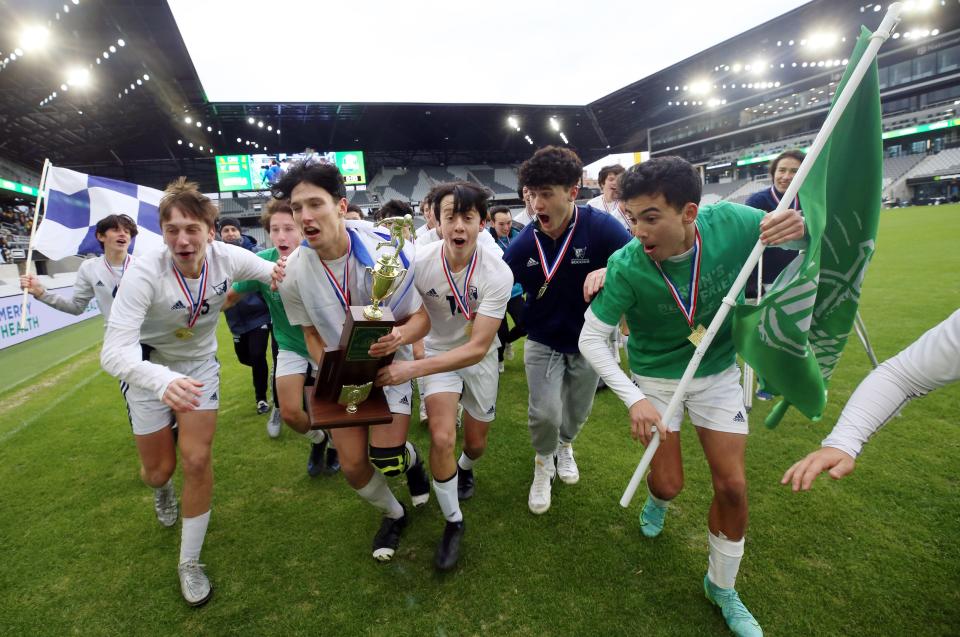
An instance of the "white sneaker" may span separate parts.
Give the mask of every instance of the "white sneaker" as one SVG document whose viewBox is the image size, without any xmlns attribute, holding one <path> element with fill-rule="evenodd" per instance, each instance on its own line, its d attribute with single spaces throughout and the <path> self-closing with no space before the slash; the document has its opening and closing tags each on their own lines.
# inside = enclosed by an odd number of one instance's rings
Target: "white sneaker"
<svg viewBox="0 0 960 637">
<path fill-rule="evenodd" d="M 269 404 L 263 400 L 257 401 L 256 412 L 259 416 L 266 413 L 270 410 Z"/>
<path fill-rule="evenodd" d="M 504 362 L 502 361 L 498 363 L 498 369 L 499 373 L 503 374 L 505 369 Z"/>
<path fill-rule="evenodd" d="M 179 515 L 179 510 L 175 490 L 171 479 L 163 486 L 154 490 L 154 502 L 156 515 L 159 522 L 162 526 L 169 528 L 175 524 Z"/>
<path fill-rule="evenodd" d="M 505 360 L 514 360 L 514 353 L 512 343 L 507 343 L 505 347 L 504 356 Z"/>
<path fill-rule="evenodd" d="M 557 458 L 557 475 L 565 484 L 576 484 L 579 480 L 579 473 L 572 449 L 572 444 L 568 443 L 561 443 L 558 449 Z"/>
<path fill-rule="evenodd" d="M 282 425 L 282 421 L 280 411 L 278 408 L 274 407 L 267 422 L 266 427 L 269 438 L 277 438 L 279 437 Z"/>
<path fill-rule="evenodd" d="M 552 459 L 549 464 L 545 464 L 538 456 L 535 461 L 535 469 L 533 482 L 530 489 L 528 500 L 528 505 L 531 512 L 535 514 L 542 514 L 549 510 L 551 503 L 551 484 L 556 474 Z"/>
<path fill-rule="evenodd" d="M 207 602 L 212 594 L 212 586 L 203 569 L 204 565 L 195 560 L 191 560 L 178 565 L 178 573 L 182 594 L 186 602 L 191 606 L 199 606 Z"/>
</svg>

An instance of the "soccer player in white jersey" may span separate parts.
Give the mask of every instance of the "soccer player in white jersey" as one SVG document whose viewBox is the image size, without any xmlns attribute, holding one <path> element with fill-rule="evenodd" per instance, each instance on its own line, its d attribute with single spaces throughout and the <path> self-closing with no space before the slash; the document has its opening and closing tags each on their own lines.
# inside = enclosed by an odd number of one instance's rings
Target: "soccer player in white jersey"
<svg viewBox="0 0 960 637">
<path fill-rule="evenodd" d="M 587 205 L 610 214 L 620 222 L 628 232 L 633 232 L 630 224 L 620 205 L 617 185 L 619 176 L 625 172 L 625 168 L 618 164 L 602 167 L 597 178 L 601 189 L 600 195 L 588 201 Z"/>
<path fill-rule="evenodd" d="M 854 392 L 844 408 L 836 425 L 822 444 L 822 448 L 810 454 L 790 467 L 781 480 L 781 484 L 791 484 L 793 491 L 808 490 L 821 472 L 828 472 L 833 479 L 840 479 L 854 471 L 855 460 L 870 437 L 882 427 L 910 401 L 949 384 L 960 380 L 960 310 L 956 310 L 945 320 L 923 334 L 919 339 L 872 371 Z"/>
<path fill-rule="evenodd" d="M 77 271 L 72 298 L 67 299 L 45 289 L 34 274 L 20 275 L 21 289 L 26 289 L 39 301 L 65 313 L 79 315 L 85 310 L 91 299 L 95 298 L 105 322 L 109 319 L 111 307 L 123 274 L 132 261 L 132 257 L 128 251 L 138 231 L 136 223 L 129 216 L 112 214 L 105 217 L 98 222 L 95 229 L 95 235 L 105 254 L 96 258 L 84 260 Z"/>
<path fill-rule="evenodd" d="M 514 277 L 499 252 L 486 247 L 478 241 L 478 236 L 491 236 L 483 230 L 489 194 L 479 186 L 466 182 L 451 182 L 435 189 L 434 210 L 444 238 L 417 251 L 415 285 L 423 301 L 423 308 L 398 330 L 392 347 L 425 339 L 425 358 L 414 361 L 397 361 L 379 371 L 377 383 L 388 386 L 418 378 L 423 384 L 431 437 L 430 461 L 434 491 L 446 521 L 445 529 L 435 555 L 435 565 L 440 570 L 451 570 L 458 561 L 464 526 L 459 500 L 472 497 L 474 489 L 473 465 L 485 451 L 490 423 L 494 420 L 499 379 L 496 335 L 510 298 Z M 457 406 L 461 401 L 464 409 L 464 445 L 459 460 L 455 460 Z"/>
<path fill-rule="evenodd" d="M 302 328 L 311 360 L 319 370 L 325 347 L 339 344 L 348 305 L 365 305 L 370 302 L 372 281 L 365 268 L 372 267 L 379 254 L 393 254 L 396 248 L 378 246 L 390 236 L 364 222 L 345 222 L 343 218 L 347 207 L 344 179 L 335 165 L 308 160 L 293 164 L 272 189 L 274 198 L 288 199 L 306 242 L 289 257 L 285 282 L 279 289 L 289 322 Z M 392 423 L 373 427 L 361 426 L 337 428 L 329 430 L 338 451 L 342 474 L 358 495 L 383 513 L 384 517 L 373 542 L 373 557 L 380 561 L 390 561 L 399 545 L 400 537 L 409 519 L 405 508 L 392 493 L 385 478 L 406 475 L 414 507 L 425 504 L 429 497 L 429 481 L 416 448 L 407 441 L 412 395 L 411 384 L 407 383 L 384 389 L 393 418 Z M 407 243 L 400 257 L 409 273 L 387 302 L 396 320 L 402 322 L 419 309 L 421 301 L 413 285 L 414 267 L 412 246 Z M 398 357 L 410 357 L 409 347 L 396 352 Z"/>
<path fill-rule="evenodd" d="M 179 447 L 183 476 L 182 506 L 183 522 L 178 571 L 183 598 L 192 606 L 202 605 L 213 591 L 199 558 L 209 520 L 213 481 L 211 453 L 219 402 L 219 369 L 216 336 L 219 313 L 233 280 L 255 279 L 268 283 L 275 266 L 243 248 L 214 241 L 217 206 L 197 190 L 196 185 L 181 178 L 169 185 L 159 205 L 159 218 L 166 249 L 139 257 L 125 274 L 108 321 L 101 358 L 103 368 L 129 385 L 124 393 L 140 458 L 142 480 L 152 487 L 165 489 L 164 501 L 176 500 L 170 480 L 176 465 L 176 443 Z M 171 434 L 170 425 L 175 417 L 180 431 L 177 444 Z"/>
</svg>

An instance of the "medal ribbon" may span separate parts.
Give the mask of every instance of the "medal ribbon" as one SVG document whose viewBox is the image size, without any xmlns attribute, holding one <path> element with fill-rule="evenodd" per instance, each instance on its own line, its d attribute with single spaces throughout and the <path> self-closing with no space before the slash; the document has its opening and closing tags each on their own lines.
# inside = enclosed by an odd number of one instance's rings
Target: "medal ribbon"
<svg viewBox="0 0 960 637">
<path fill-rule="evenodd" d="M 770 192 L 776 204 L 779 205 L 780 201 L 780 197 L 777 192 L 773 186 L 770 187 Z M 795 196 L 791 208 L 794 210 L 801 210 L 798 196 Z"/>
<path fill-rule="evenodd" d="M 547 267 L 547 260 L 539 239 L 536 232 L 534 232 L 535 243 L 540 259 L 541 267 L 545 278 L 544 287 L 549 284 L 556 273 L 568 250 L 573 238 L 578 218 L 578 211 L 575 207 L 572 221 L 569 228 L 569 233 L 564 242 L 553 264 Z"/>
<path fill-rule="evenodd" d="M 348 249 L 344 266 L 344 272 L 343 285 L 341 286 L 337 281 L 331 270 L 322 259 L 320 261 L 325 271 L 326 276 L 345 311 L 350 306 L 349 275 L 349 265 L 352 252 L 352 239 L 350 233 L 347 233 L 348 243 Z"/>
<path fill-rule="evenodd" d="M 127 254 L 123 264 L 120 269 L 119 275 L 113 267 L 112 267 L 104 255 L 104 262 L 111 273 L 118 282 L 122 277 L 130 262 L 131 256 Z"/>
<path fill-rule="evenodd" d="M 450 288 L 454 295 L 454 299 L 457 306 L 468 321 L 472 320 L 474 315 L 470 308 L 467 296 L 469 293 L 469 285 L 476 267 L 478 260 L 479 250 L 475 250 L 474 254 L 467 268 L 464 286 L 464 292 L 462 296 L 454 280 L 442 248 L 441 249 L 441 264 Z"/>
<path fill-rule="evenodd" d="M 201 313 L 207 285 L 207 261 L 205 257 L 201 270 L 200 277 L 199 293 L 197 299 L 194 299 L 187 285 L 183 275 L 175 265 L 173 267 L 174 273 L 181 290 L 188 301 L 189 307 L 189 316 L 187 328 L 192 328 L 197 321 Z"/>
<path fill-rule="evenodd" d="M 662 276 L 673 298 L 683 314 L 691 329 L 694 329 L 694 325 L 699 287 L 700 272 L 702 249 L 702 240 L 698 229 L 695 225 L 695 237 L 690 278 L 690 299 L 685 303 L 675 284 L 663 270 L 659 262 L 653 261 Z"/>
<path fill-rule="evenodd" d="M 629 220 L 626 215 L 622 210 L 620 206 L 618 201 L 614 201 L 613 209 L 618 212 L 625 222 L 627 222 L 628 228 L 630 225 Z M 605 200 L 601 198 L 604 208 L 606 212 L 612 214 L 612 213 Z"/>
</svg>

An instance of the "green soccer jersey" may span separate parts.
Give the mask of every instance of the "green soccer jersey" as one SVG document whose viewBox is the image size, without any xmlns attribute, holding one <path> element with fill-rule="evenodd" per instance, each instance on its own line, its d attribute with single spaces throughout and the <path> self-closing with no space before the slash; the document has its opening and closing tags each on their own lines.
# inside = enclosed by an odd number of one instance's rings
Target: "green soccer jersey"
<svg viewBox="0 0 960 637">
<path fill-rule="evenodd" d="M 681 379 L 695 348 L 689 339 L 691 329 L 654 262 L 644 253 L 642 244 L 635 239 L 609 257 L 604 287 L 591 304 L 592 311 L 604 323 L 615 325 L 623 315 L 630 330 L 628 352 L 631 371 L 642 376 L 670 379 Z M 736 204 L 722 202 L 700 208 L 696 221 L 702 240 L 700 285 L 693 326 L 708 326 L 759 238 L 759 223 L 764 215 L 762 211 Z M 734 364 L 736 355 L 728 315 L 694 376 L 701 377 L 718 373 Z M 692 251 L 665 261 L 660 266 L 674 283 L 685 302 L 689 300 Z"/>
<path fill-rule="evenodd" d="M 310 358 L 301 327 L 290 325 L 279 292 L 271 289 L 270 285 L 253 280 L 235 282 L 232 287 L 236 293 L 252 293 L 259 292 L 267 304 L 272 320 L 274 337 L 280 349 L 294 352 L 309 360 Z M 272 262 L 278 261 L 279 253 L 276 247 L 256 253 L 259 257 Z"/>
</svg>

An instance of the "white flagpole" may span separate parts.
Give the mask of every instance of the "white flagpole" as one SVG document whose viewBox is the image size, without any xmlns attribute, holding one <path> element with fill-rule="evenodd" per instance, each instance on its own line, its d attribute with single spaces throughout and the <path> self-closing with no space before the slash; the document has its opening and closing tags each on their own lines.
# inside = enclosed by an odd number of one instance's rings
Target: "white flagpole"
<svg viewBox="0 0 960 637">
<path fill-rule="evenodd" d="M 869 340 L 865 325 L 858 310 L 855 316 L 854 328 L 858 337 L 861 342 L 874 369 L 876 369 L 880 364 Z"/>
<path fill-rule="evenodd" d="M 781 199 L 774 213 L 782 212 L 788 209 L 817 159 L 828 139 L 873 61 L 880 47 L 888 38 L 898 22 L 902 6 L 901 2 L 893 2 L 877 30 L 871 35 L 869 44 L 829 113 L 792 182 Z M 704 337 L 697 347 L 660 421 L 665 423 L 670 421 L 680 406 L 680 401 L 706 352 L 727 316 L 736 303 L 736 299 L 760 258 L 765 247 L 762 242 L 758 241 L 710 324 Z M 660 443 L 660 435 L 656 430 L 620 500 L 620 506 L 628 507 Z"/>
<path fill-rule="evenodd" d="M 31 230 L 28 246 L 28 250 L 24 274 L 29 275 L 31 269 L 35 238 L 38 224 L 38 217 L 41 203 L 45 203 L 45 193 L 47 172 L 51 164 L 49 159 L 45 159 L 43 164 L 37 198 L 35 205 Z M 22 330 L 26 328 L 27 313 L 28 289 L 24 289 L 22 298 L 19 329 Z"/>
</svg>

